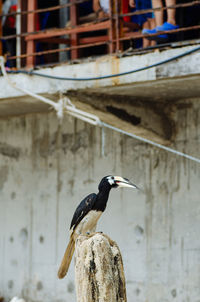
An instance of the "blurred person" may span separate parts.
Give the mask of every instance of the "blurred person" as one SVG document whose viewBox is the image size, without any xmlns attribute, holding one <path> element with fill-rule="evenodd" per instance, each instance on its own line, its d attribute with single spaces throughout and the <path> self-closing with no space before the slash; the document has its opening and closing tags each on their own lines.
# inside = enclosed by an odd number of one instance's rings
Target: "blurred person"
<svg viewBox="0 0 200 302">
<path fill-rule="evenodd" d="M 2 18 L 3 36 L 15 35 L 16 33 L 16 15 L 12 15 L 10 16 L 3 16 Z M 9 58 L 9 56 L 14 56 L 16 53 L 16 38 L 12 38 L 14 39 L 3 40 L 3 51 L 5 55 Z M 17 0 L 7 0 L 3 2 L 2 13 L 4 15 L 9 14 L 7 13 L 12 13 L 17 11 Z M 13 60 L 8 60 L 6 64 L 9 67 L 14 67 L 15 65 L 15 61 Z"/>
<path fill-rule="evenodd" d="M 110 10 L 109 4 L 109 0 L 93 0 L 93 9 L 96 14 L 97 14 L 97 18 L 107 18 L 109 15 L 109 8 Z"/>
<path fill-rule="evenodd" d="M 2 9 L 2 14 L 5 15 L 14 11 L 16 11 L 17 5 L 17 0 L 7 0 L 5 1 L 4 1 Z M 12 26 L 15 26 L 15 15 L 11 16 L 3 16 L 2 19 L 2 26 L 5 26 L 5 23 L 8 22 L 12 24 Z"/>
<path fill-rule="evenodd" d="M 133 15 L 131 19 L 131 21 L 137 24 L 143 29 L 141 30 L 150 30 L 154 28 L 155 27 L 155 23 L 154 14 L 151 12 L 147 13 L 146 13 L 139 15 Z M 151 9 L 152 7 L 151 0 L 129 0 L 129 4 L 132 9 L 133 7 L 135 11 L 140 10 Z M 144 48 L 155 45 L 155 41 L 151 41 L 145 38 L 143 38 L 143 48 Z"/>
<path fill-rule="evenodd" d="M 176 9 L 174 8 L 167 8 L 167 19 L 165 23 L 164 20 L 164 10 L 156 10 L 154 11 L 155 19 L 155 28 L 151 29 L 143 29 L 143 34 L 153 34 L 157 33 L 161 31 L 168 31 L 176 29 L 180 28 L 178 27 L 180 26 L 176 24 L 176 19 L 175 17 L 176 13 Z M 156 41 L 168 39 L 168 35 L 166 34 L 162 34 L 157 36 L 152 37 L 148 37 L 148 39 L 153 40 L 158 40 Z M 163 4 L 162 0 L 152 0 L 152 5 L 154 9 L 157 8 L 163 8 Z M 166 6 L 167 7 L 173 6 L 176 5 L 176 0 L 165 0 Z"/>
</svg>

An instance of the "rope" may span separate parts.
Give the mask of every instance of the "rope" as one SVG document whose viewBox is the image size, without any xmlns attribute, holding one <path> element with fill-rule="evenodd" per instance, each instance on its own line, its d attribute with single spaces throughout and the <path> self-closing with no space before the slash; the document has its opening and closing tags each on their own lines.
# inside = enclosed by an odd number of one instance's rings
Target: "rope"
<svg viewBox="0 0 200 302">
<path fill-rule="evenodd" d="M 144 137 L 138 136 L 136 135 L 125 131 L 119 128 L 114 127 L 109 124 L 102 122 L 101 121 L 101 126 L 105 127 L 122 134 L 131 137 L 144 143 L 146 143 L 163 150 L 170 152 L 174 154 L 185 158 L 191 160 L 200 164 L 200 159 L 196 157 L 194 157 L 185 153 L 181 152 L 171 148 L 160 144 L 148 139 L 142 138 Z"/>
<path fill-rule="evenodd" d="M 94 125 L 98 125 L 102 127 L 108 128 L 119 133 L 123 134 L 138 140 L 144 143 L 146 143 L 158 148 L 190 160 L 195 162 L 200 163 L 200 159 L 187 154 L 165 146 L 150 140 L 125 131 L 119 128 L 117 128 L 101 121 L 99 119 L 97 116 L 93 115 L 77 109 L 72 105 L 69 107 L 65 104 L 65 108 L 74 112 L 70 112 L 73 116 L 81 119 Z M 118 74 L 101 77 L 91 78 L 60 78 L 41 74 L 33 72 L 26 72 L 28 74 L 32 74 L 49 78 L 56 78 L 60 80 L 77 80 L 81 81 L 86 80 L 93 80 L 106 78 L 123 75 L 132 73 L 140 71 L 154 67 L 162 64 L 167 63 L 195 52 L 200 50 L 200 47 L 198 47 L 181 54 L 160 62 L 153 64 L 149 66 L 126 72 Z M 18 87 L 8 79 L 3 62 L 2 56 L 0 61 L 1 67 L 3 75 L 5 76 L 10 85 L 14 86 L 17 89 L 25 92 L 25 90 Z M 63 104 L 64 103 L 57 104 L 47 99 L 37 95 L 37 98 L 44 102 L 48 103 L 53 106 L 55 110 L 59 111 L 58 110 Z M 103 151 L 105 141 L 104 140 L 104 133 L 102 129 L 102 149 Z M 35 95 L 27 91 L 28 94 L 36 97 Z M 56 104 L 59 107 L 59 108 L 56 108 Z M 23 70 L 22 73 L 25 73 Z M 104 151 L 101 152 L 104 154 Z M 19 72 L 14 73 L 20 73 Z"/>
</svg>

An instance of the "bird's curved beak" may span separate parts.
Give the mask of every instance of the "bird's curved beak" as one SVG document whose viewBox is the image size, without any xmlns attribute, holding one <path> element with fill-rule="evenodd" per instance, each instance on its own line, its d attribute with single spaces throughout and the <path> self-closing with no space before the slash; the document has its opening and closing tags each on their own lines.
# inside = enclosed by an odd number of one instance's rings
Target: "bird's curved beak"
<svg viewBox="0 0 200 302">
<path fill-rule="evenodd" d="M 131 183 L 128 179 L 118 176 L 114 176 L 115 183 L 120 187 L 128 187 L 132 188 L 139 189 L 135 184 Z"/>
</svg>

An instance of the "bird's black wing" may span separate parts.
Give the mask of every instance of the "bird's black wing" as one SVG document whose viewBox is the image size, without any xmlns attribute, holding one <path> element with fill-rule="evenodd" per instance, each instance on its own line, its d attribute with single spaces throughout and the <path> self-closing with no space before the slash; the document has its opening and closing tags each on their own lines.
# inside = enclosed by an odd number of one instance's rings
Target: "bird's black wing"
<svg viewBox="0 0 200 302">
<path fill-rule="evenodd" d="M 70 230 L 74 230 L 79 223 L 85 216 L 93 207 L 95 203 L 97 195 L 94 192 L 83 199 L 75 211 L 75 212 L 72 219 L 71 223 Z"/>
</svg>

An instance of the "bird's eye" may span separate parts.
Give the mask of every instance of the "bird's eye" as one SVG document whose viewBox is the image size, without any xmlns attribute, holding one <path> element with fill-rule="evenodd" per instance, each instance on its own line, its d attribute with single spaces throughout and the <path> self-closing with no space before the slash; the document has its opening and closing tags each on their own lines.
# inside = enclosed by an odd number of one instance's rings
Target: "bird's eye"
<svg viewBox="0 0 200 302">
<path fill-rule="evenodd" d="M 112 175 L 111 179 L 114 180 L 114 177 Z"/>
</svg>

